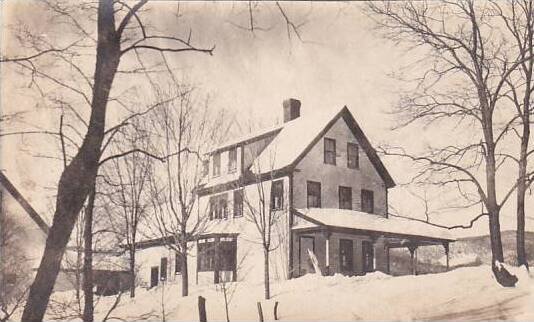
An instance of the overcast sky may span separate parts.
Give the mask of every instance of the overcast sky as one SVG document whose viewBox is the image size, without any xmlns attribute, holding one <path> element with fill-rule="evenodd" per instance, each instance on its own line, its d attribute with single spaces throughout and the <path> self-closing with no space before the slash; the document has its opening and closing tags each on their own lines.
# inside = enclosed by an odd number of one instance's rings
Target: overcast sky
<svg viewBox="0 0 534 322">
<path fill-rule="evenodd" d="M 373 144 L 422 144 L 438 138 L 429 136 L 433 131 L 402 132 L 402 136 L 390 130 L 396 121 L 388 112 L 398 99 L 400 84 L 389 76 L 413 60 L 412 55 L 380 38 L 372 29 L 373 23 L 362 11 L 362 4 L 330 3 L 281 3 L 288 15 L 296 23 L 306 22 L 299 30 L 304 41 L 299 40 L 293 32 L 289 38 L 283 19 L 274 4 L 261 4 L 254 12 L 256 26 L 269 30 L 252 33 L 237 27 L 249 24 L 247 3 L 186 3 L 181 6 L 179 20 L 174 15 L 176 4 L 168 2 L 156 2 L 144 16 L 155 24 L 159 31 L 186 34 L 191 28 L 193 42 L 205 47 L 216 46 L 213 56 L 198 54 L 167 55 L 168 59 L 181 77 L 195 84 L 204 95 L 209 95 L 214 109 L 231 109 L 239 123 L 245 124 L 251 119 L 259 120 L 266 125 L 281 121 L 282 101 L 290 97 L 302 100 L 302 115 L 317 109 L 347 105 Z M 50 151 L 50 138 L 27 137 L 23 139 L 11 137 L 2 139 L 2 168 L 36 208 L 49 219 L 53 210 L 53 186 L 58 180 L 62 165 L 57 161 L 32 157 L 28 153 L 36 154 L 41 148 Z M 11 68 L 2 67 L 2 112 L 7 113 L 19 110 L 29 110 L 26 121 L 50 128 L 57 128 L 58 116 L 52 112 L 34 108 L 39 101 L 38 95 L 24 87 L 28 80 L 19 78 Z M 390 190 L 390 203 L 403 215 L 424 218 L 421 201 L 398 188 Z M 9 6 L 3 3 L 3 23 L 14 23 L 20 20 L 34 27 L 40 15 L 29 5 L 12 1 Z M 398 183 L 408 180 L 411 166 L 398 160 L 384 159 L 386 165 Z M 448 213 L 444 215 L 435 214 L 434 221 L 449 224 L 466 223 L 479 213 Z M 504 208 L 502 221 L 504 229 L 512 229 L 515 225 L 513 208 Z M 461 234 L 487 234 L 487 225 L 482 221 L 472 230 Z M 2 47 L 12 50 L 4 28 Z M 114 85 L 120 87 L 133 80 L 119 80 Z M 527 229 L 534 230 L 534 226 L 529 219 Z M 91 70 L 92 64 L 88 63 L 87 70 Z"/>
</svg>

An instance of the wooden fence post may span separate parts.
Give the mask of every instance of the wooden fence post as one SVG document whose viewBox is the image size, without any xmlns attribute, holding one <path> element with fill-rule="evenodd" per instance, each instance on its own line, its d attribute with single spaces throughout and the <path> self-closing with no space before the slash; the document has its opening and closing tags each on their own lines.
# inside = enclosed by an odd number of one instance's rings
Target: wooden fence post
<svg viewBox="0 0 534 322">
<path fill-rule="evenodd" d="M 278 320 L 278 306 L 279 302 L 277 301 L 276 300 L 274 307 L 274 320 Z"/>
<path fill-rule="evenodd" d="M 259 315 L 259 320 L 260 322 L 264 322 L 264 320 L 261 304 L 260 302 L 257 302 L 258 313 Z"/>
<path fill-rule="evenodd" d="M 206 309 L 206 300 L 204 297 L 200 296 L 198 296 L 198 303 L 199 317 L 199 321 L 202 322 L 207 322 Z"/>
</svg>

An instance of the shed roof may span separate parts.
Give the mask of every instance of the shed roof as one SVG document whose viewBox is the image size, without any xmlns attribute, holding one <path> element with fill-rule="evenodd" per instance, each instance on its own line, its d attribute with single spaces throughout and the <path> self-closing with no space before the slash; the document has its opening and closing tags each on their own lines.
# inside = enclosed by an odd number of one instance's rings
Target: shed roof
<svg viewBox="0 0 534 322">
<path fill-rule="evenodd" d="M 451 241 L 455 240 L 449 230 L 416 220 L 411 220 L 406 218 L 392 217 L 387 218 L 377 215 L 352 210 L 323 208 L 306 208 L 304 209 L 297 209 L 297 216 L 301 217 L 305 220 L 299 220 L 297 224 L 293 227 L 294 230 L 305 228 L 324 226 L 346 228 L 384 233 L 421 237 Z"/>
</svg>

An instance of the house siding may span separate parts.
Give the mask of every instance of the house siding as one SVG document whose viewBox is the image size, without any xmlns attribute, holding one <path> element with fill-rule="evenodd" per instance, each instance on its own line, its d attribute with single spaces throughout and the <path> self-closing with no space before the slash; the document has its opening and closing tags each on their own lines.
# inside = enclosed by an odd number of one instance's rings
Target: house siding
<svg viewBox="0 0 534 322">
<path fill-rule="evenodd" d="M 297 165 L 294 174 L 294 208 L 307 208 L 307 181 L 316 181 L 321 183 L 321 208 L 339 208 L 338 187 L 343 186 L 352 188 L 352 209 L 361 211 L 361 189 L 374 191 L 374 213 L 383 216 L 387 216 L 387 190 L 383 180 L 346 123 L 343 118 L 339 118 L 327 132 L 317 142 Z M 324 164 L 324 137 L 336 139 L 336 165 Z M 347 167 L 347 142 L 359 144 L 359 169 L 352 169 Z"/>
</svg>

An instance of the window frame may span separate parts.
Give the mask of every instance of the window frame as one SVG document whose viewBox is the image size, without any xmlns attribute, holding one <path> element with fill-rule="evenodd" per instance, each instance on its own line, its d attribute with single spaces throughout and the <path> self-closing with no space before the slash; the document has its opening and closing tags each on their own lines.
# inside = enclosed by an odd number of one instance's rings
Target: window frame
<svg viewBox="0 0 534 322">
<path fill-rule="evenodd" d="M 224 219 L 228 219 L 228 197 L 227 193 L 224 193 L 216 195 L 210 196 L 209 201 L 209 220 Z M 224 202 L 224 207 L 221 206 Z"/>
<path fill-rule="evenodd" d="M 349 142 L 347 144 L 347 168 L 352 169 L 358 169 L 360 168 L 359 159 L 359 145 L 355 143 Z M 351 152 L 350 154 L 351 148 L 353 148 L 355 152 L 354 156 L 355 158 L 354 165 L 351 165 Z"/>
<path fill-rule="evenodd" d="M 338 188 L 339 208 L 340 209 L 352 210 L 353 208 L 352 188 L 353 187 L 343 186 L 339 186 Z M 348 193 L 349 198 L 347 199 L 349 200 L 344 200 L 344 198 L 342 198 L 347 196 L 342 193 L 343 192 Z M 344 207 L 345 203 L 349 206 L 348 207 Z"/>
<path fill-rule="evenodd" d="M 374 214 L 375 209 L 374 204 L 374 191 L 365 189 L 362 189 L 361 192 L 361 208 L 362 212 L 371 213 L 369 214 Z M 367 199 L 370 204 L 370 209 L 365 209 L 364 206 L 366 206 L 364 200 Z"/>
<path fill-rule="evenodd" d="M 238 218 L 243 216 L 244 204 L 244 191 L 242 188 L 233 191 L 233 216 L 234 218 Z M 238 204 L 236 201 L 236 196 L 240 196 L 240 201 Z"/>
<path fill-rule="evenodd" d="M 270 204 L 271 210 L 279 210 L 283 209 L 284 205 L 284 181 L 282 180 L 271 181 L 271 200 Z M 279 191 L 279 198 L 280 202 L 278 206 L 276 204 L 276 199 L 277 195 L 274 194 Z M 277 187 L 276 191 L 275 187 Z"/>
<path fill-rule="evenodd" d="M 175 254 L 175 275 L 183 273 L 182 272 L 181 266 L 182 262 L 182 257 L 180 253 L 176 251 Z"/>
<path fill-rule="evenodd" d="M 233 173 L 237 172 L 237 147 L 234 147 L 228 150 L 228 173 Z M 232 158 L 232 155 L 235 155 L 235 158 Z"/>
<path fill-rule="evenodd" d="M 215 152 L 213 155 L 213 169 L 212 173 L 214 177 L 222 175 L 221 174 L 221 152 Z"/>
<path fill-rule="evenodd" d="M 336 140 L 334 139 L 325 137 L 324 140 L 324 147 L 323 151 L 324 157 L 324 163 L 327 164 L 336 165 L 336 156 L 337 158 L 336 151 Z M 329 146 L 328 146 L 327 142 L 332 143 L 332 146 L 333 150 L 329 150 Z M 328 156 L 332 156 L 332 160 L 329 160 Z"/>
<path fill-rule="evenodd" d="M 204 240 L 198 243 L 197 269 L 198 272 L 208 272 L 215 271 L 216 251 L 215 252 L 216 245 L 215 241 L 210 241 Z"/>
<path fill-rule="evenodd" d="M 321 200 L 322 194 L 321 183 L 316 181 L 312 181 L 308 180 L 307 183 L 307 208 L 321 208 L 322 200 Z M 315 184 L 315 187 L 318 187 L 318 192 L 317 205 L 312 207 L 310 204 L 310 196 L 313 196 L 309 193 L 312 192 L 311 186 L 314 186 Z"/>
</svg>

